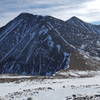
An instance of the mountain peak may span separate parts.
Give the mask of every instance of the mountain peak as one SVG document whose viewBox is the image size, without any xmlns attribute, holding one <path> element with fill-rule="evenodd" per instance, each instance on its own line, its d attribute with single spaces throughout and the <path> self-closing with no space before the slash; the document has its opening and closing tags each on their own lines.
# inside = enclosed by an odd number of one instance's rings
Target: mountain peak
<svg viewBox="0 0 100 100">
<path fill-rule="evenodd" d="M 76 23 L 77 22 L 84 22 L 82 20 L 75 16 L 72 17 L 68 20 L 66 22 Z"/>
<path fill-rule="evenodd" d="M 21 20 L 21 19 L 25 21 L 27 21 L 27 23 L 30 23 L 34 21 L 39 20 L 37 21 L 44 19 L 44 16 L 40 15 L 36 15 L 29 13 L 22 13 L 18 15 L 15 19 L 16 20 Z"/>
<path fill-rule="evenodd" d="M 69 18 L 73 20 L 80 19 L 78 17 L 74 16 L 73 17 Z"/>
<path fill-rule="evenodd" d="M 29 13 L 22 13 L 18 15 L 17 18 L 34 18 L 32 17 L 37 16 Z"/>
<path fill-rule="evenodd" d="M 85 22 L 77 17 L 75 16 L 74 16 L 72 17 L 68 20 L 67 19 L 66 23 L 70 23 L 69 24 L 77 26 L 83 28 L 87 30 L 88 27 L 90 31 L 92 24 Z"/>
<path fill-rule="evenodd" d="M 19 15 L 20 16 L 31 16 L 29 15 L 33 16 L 34 15 L 30 13 L 26 13 L 24 12 Z"/>
</svg>

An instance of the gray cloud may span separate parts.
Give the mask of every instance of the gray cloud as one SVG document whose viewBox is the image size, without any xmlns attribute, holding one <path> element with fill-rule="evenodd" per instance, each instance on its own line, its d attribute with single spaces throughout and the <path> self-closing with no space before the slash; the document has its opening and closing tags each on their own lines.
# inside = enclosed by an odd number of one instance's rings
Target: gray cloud
<svg viewBox="0 0 100 100">
<path fill-rule="evenodd" d="M 0 26 L 4 25 L 5 24 L 12 19 L 22 12 L 27 12 L 35 14 L 48 15 L 49 15 L 66 20 L 69 18 L 73 16 L 77 16 L 87 21 L 92 22 L 97 22 L 99 18 L 95 17 L 95 13 L 96 14 L 96 16 L 99 11 L 95 11 L 95 9 L 91 11 L 90 7 L 89 9 L 87 5 L 88 4 L 93 1 L 94 2 L 97 0 L 0 0 L 0 15 L 1 13 L 0 20 Z M 97 15 L 100 16 L 100 14 Z M 93 18 L 91 16 L 92 14 Z"/>
</svg>

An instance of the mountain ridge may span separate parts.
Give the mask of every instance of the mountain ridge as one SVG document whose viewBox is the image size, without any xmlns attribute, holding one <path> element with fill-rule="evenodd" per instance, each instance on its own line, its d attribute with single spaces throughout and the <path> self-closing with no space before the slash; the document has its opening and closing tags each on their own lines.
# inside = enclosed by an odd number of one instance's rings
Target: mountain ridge
<svg viewBox="0 0 100 100">
<path fill-rule="evenodd" d="M 66 69 L 87 70 L 94 70 L 99 69 L 100 64 L 98 60 L 93 58 L 99 57 L 97 58 L 100 58 L 100 54 L 99 50 L 100 46 L 99 44 L 100 40 L 99 27 L 93 26 L 91 26 L 91 24 L 86 23 L 75 17 L 72 18 L 67 21 L 63 21 L 53 17 L 49 16 L 33 15 L 34 14 L 25 13 L 21 13 L 21 14 L 11 21 L 6 25 L 4 27 L 0 28 L 0 48 L 1 46 L 0 50 L 0 73 L 20 74 L 43 75 L 51 75 L 58 71 L 62 69 Z M 76 23 L 72 23 L 74 18 Z"/>
</svg>

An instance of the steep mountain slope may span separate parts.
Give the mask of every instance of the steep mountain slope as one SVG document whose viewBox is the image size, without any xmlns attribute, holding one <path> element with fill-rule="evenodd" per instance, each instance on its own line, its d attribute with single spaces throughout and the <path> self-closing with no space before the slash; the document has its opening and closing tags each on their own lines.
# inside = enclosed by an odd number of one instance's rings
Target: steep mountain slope
<svg viewBox="0 0 100 100">
<path fill-rule="evenodd" d="M 86 23 L 75 17 L 72 18 L 65 22 L 63 21 L 50 16 L 46 16 L 34 15 L 26 13 L 23 13 L 10 22 L 5 26 L 0 29 L 0 73 L 20 74 L 43 75 L 50 75 L 62 69 L 65 69 L 70 67 L 70 69 L 79 69 L 83 70 L 91 69 L 93 70 L 99 68 L 100 64 L 100 62 L 93 58 L 99 58 L 100 56 L 100 45 L 99 43 L 100 41 L 99 26 L 93 25 Z"/>
<path fill-rule="evenodd" d="M 99 29 L 100 31 L 100 26 L 98 25 L 94 25 L 86 23 L 75 17 L 73 17 L 67 21 L 66 22 L 66 32 L 68 28 L 69 32 L 70 32 L 70 36 L 68 32 L 65 33 L 67 34 L 66 39 L 69 38 L 70 42 L 76 47 L 80 49 L 85 51 L 86 53 L 87 51 L 87 54 L 92 56 L 95 57 L 100 57 L 100 33 Z"/>
<path fill-rule="evenodd" d="M 74 16 L 73 17 L 66 21 L 66 22 L 74 25 L 75 26 L 77 26 L 88 31 L 88 32 L 95 33 L 99 33 L 100 35 L 100 25 L 95 25 L 85 22 L 78 18 Z"/>
<path fill-rule="evenodd" d="M 47 25 L 48 20 L 48 16 L 46 17 L 28 14 L 26 13 L 24 13 L 20 15 L 12 21 L 6 25 L 0 33 L 0 73 L 10 73 L 23 74 L 42 75 L 50 75 L 57 71 L 61 69 L 67 68 L 69 66 L 68 62 L 69 58 L 69 54 L 61 48 L 61 46 L 56 39 L 56 35 L 54 31 L 52 31 L 52 27 L 48 24 Z M 52 36 L 51 34 L 52 32 Z"/>
<path fill-rule="evenodd" d="M 76 17 L 73 17 L 64 23 L 60 23 L 60 27 L 55 25 L 53 22 L 52 24 L 56 29 L 57 30 L 58 30 L 60 34 L 63 38 L 63 39 L 67 41 L 70 45 L 66 47 L 64 43 L 64 48 L 68 48 L 65 50 L 71 54 L 70 61 L 70 68 L 73 69 L 78 69 L 85 70 L 90 69 L 94 70 L 95 68 L 95 70 L 100 68 L 99 65 L 100 67 L 100 61 L 99 63 L 100 55 L 100 33 L 98 33 L 91 31 L 93 30 L 92 28 L 89 32 L 89 28 L 87 31 L 88 26 L 89 27 L 88 25 L 90 25 L 99 29 L 99 25 L 93 25 L 85 22 Z M 73 22 L 77 22 L 76 24 L 72 23 Z M 87 28 L 83 26 L 86 26 L 87 25 Z M 80 23 L 77 23 L 79 22 L 80 20 Z M 73 47 L 74 49 L 71 48 Z"/>
</svg>

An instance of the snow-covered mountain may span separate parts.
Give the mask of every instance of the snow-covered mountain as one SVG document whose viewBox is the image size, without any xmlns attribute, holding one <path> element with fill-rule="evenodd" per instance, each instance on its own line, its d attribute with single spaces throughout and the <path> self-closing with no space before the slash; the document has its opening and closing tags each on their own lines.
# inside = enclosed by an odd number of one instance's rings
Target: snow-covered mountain
<svg viewBox="0 0 100 100">
<path fill-rule="evenodd" d="M 100 58 L 100 31 L 100 26 L 89 24 L 82 21 L 76 17 L 72 17 L 72 18 L 65 22 L 59 19 L 50 16 L 46 16 L 34 15 L 26 13 L 23 13 L 10 22 L 5 26 L 1 28 L 0 29 L 0 73 L 21 74 L 42 75 L 50 75 L 62 69 L 70 68 L 77 69 L 94 69 L 94 68 L 99 66 L 100 64 L 98 60 L 94 59 L 95 58 Z"/>
<path fill-rule="evenodd" d="M 61 45 L 58 38 L 57 40 L 57 35 L 60 34 L 54 31 L 56 31 L 51 24 L 49 20 L 50 17 L 48 16 L 44 16 L 46 17 L 41 16 L 24 13 L 22 13 L 12 21 L 2 28 L 0 29 L 2 30 L 0 33 L 0 66 L 0 73 L 10 73 L 23 74 L 42 75 L 50 75 L 57 71 L 61 69 L 67 68 L 69 65 L 69 53 L 66 52 L 61 46 Z M 60 39 L 60 36 L 59 37 Z"/>
<path fill-rule="evenodd" d="M 67 21 L 66 22 L 67 26 L 69 26 L 69 23 L 71 28 L 68 27 L 68 28 L 70 31 L 70 36 L 68 36 L 72 38 L 72 41 L 70 38 L 70 42 L 73 42 L 71 43 L 80 49 L 83 50 L 93 57 L 96 58 L 96 57 L 100 57 L 100 25 L 93 25 L 85 22 L 81 20 L 76 17 L 73 17 Z"/>
<path fill-rule="evenodd" d="M 83 21 L 75 16 L 74 16 L 65 22 L 72 24 L 81 28 L 88 31 L 88 32 L 99 33 L 100 35 L 100 25 L 94 25 Z"/>
</svg>

